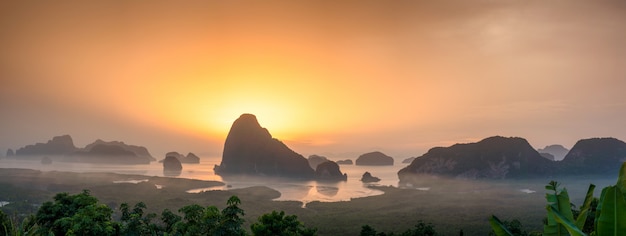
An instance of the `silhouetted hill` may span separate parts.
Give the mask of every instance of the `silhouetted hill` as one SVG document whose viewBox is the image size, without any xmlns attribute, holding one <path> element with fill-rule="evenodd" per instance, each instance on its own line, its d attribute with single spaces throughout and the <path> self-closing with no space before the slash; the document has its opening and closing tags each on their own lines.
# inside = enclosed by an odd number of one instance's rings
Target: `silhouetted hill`
<svg viewBox="0 0 626 236">
<path fill-rule="evenodd" d="M 318 165 L 324 162 L 329 161 L 326 157 L 317 155 L 310 155 L 307 160 L 309 164 L 312 169 L 316 169 Z"/>
<path fill-rule="evenodd" d="M 51 140 L 50 140 L 45 143 L 37 143 L 33 145 L 28 145 L 24 147 L 17 149 L 15 153 L 16 156 L 32 156 L 55 155 L 64 155 L 73 152 L 77 150 L 70 135 L 64 135 L 60 136 L 56 136 Z"/>
<path fill-rule="evenodd" d="M 593 138 L 587 139 L 579 140 L 572 148 L 562 161 L 562 165 L 561 172 L 564 174 L 605 174 L 616 173 L 619 169 L 621 165 L 626 159 L 626 143 L 620 140 L 613 138 Z"/>
<path fill-rule="evenodd" d="M 409 164 L 418 157 L 411 157 L 406 159 L 405 159 L 401 162 L 404 163 Z"/>
<path fill-rule="evenodd" d="M 410 181 L 413 174 L 429 174 L 453 177 L 476 179 L 484 178 L 491 179 L 519 178 L 536 176 L 549 174 L 554 163 L 544 158 L 523 138 L 508 138 L 498 136 L 487 138 L 477 143 L 457 144 L 446 148 L 440 147 L 432 148 L 425 154 L 417 158 L 408 166 L 402 169 L 397 173 L 401 182 Z"/>
<path fill-rule="evenodd" d="M 192 164 L 196 164 L 200 163 L 200 158 L 196 155 L 193 153 L 189 152 L 181 162 L 184 163 Z"/>
<path fill-rule="evenodd" d="M 314 170 L 310 167 L 306 158 L 290 149 L 283 143 L 278 140 L 273 138 L 267 129 L 261 127 L 254 115 L 250 114 L 243 114 L 233 123 L 225 142 L 222 160 L 220 165 L 215 166 L 215 172 L 220 175 L 235 174 L 252 175 L 275 176 L 310 179 L 314 178 Z"/>
<path fill-rule="evenodd" d="M 361 181 L 365 183 L 379 182 L 381 179 L 377 177 L 372 176 L 371 173 L 367 172 L 365 172 L 362 176 Z"/>
<path fill-rule="evenodd" d="M 151 160 L 151 161 L 155 161 L 156 160 L 149 152 L 146 147 L 133 145 L 128 145 L 123 142 L 117 141 L 113 141 L 107 142 L 100 139 L 98 139 L 92 143 L 85 146 L 84 151 L 89 151 L 95 146 L 101 144 L 112 146 L 118 146 L 125 150 L 133 152 L 137 156 L 141 157 L 145 157 Z"/>
<path fill-rule="evenodd" d="M 81 149 L 74 146 L 73 141 L 70 135 L 63 135 L 54 137 L 46 143 L 39 143 L 32 145 L 28 145 L 17 150 L 15 156 L 20 156 L 20 158 L 29 158 L 35 160 L 41 160 L 41 157 L 48 156 L 52 160 L 66 162 L 106 163 L 113 164 L 148 164 L 155 159 L 153 158 L 145 147 L 130 145 L 116 141 L 106 142 L 99 139 Z"/>
<path fill-rule="evenodd" d="M 551 161 L 555 161 L 555 157 L 551 154 L 549 153 L 541 153 L 540 151 L 540 155 L 545 158 Z"/>
<path fill-rule="evenodd" d="M 335 181 L 347 181 L 347 174 L 345 174 L 341 172 L 338 164 L 332 161 L 326 161 L 316 166 L 315 175 L 315 176 L 317 180 Z"/>
<path fill-rule="evenodd" d="M 342 165 L 353 165 L 353 161 L 351 159 L 348 159 L 344 160 L 340 160 L 336 161 L 337 164 Z"/>
<path fill-rule="evenodd" d="M 181 174 L 182 170 L 182 165 L 179 159 L 173 156 L 169 155 L 163 160 L 163 172 L 165 176 L 177 176 Z"/>
<path fill-rule="evenodd" d="M 200 163 L 200 161 L 199 157 L 194 154 L 190 152 L 185 156 L 177 152 L 169 152 L 165 155 L 166 157 L 170 156 L 174 157 L 180 161 L 181 163 L 192 164 L 196 164 Z M 164 160 L 165 159 L 158 161 L 163 164 Z"/>
<path fill-rule="evenodd" d="M 538 152 L 541 153 L 546 153 L 551 154 L 554 158 L 555 161 L 559 161 L 563 159 L 566 155 L 570 151 L 561 145 L 556 144 L 554 145 L 549 145 L 542 149 L 538 149 Z"/>
<path fill-rule="evenodd" d="M 117 145 L 111 145 L 102 143 L 91 146 L 88 150 L 79 151 L 69 154 L 73 161 L 91 163 L 123 164 L 150 164 L 151 159 L 145 156 L 139 156 L 135 153 L 131 151 L 125 149 L 121 146 Z"/>
<path fill-rule="evenodd" d="M 384 165 L 393 165 L 395 160 L 391 157 L 384 154 L 380 152 L 376 151 L 377 152 L 372 152 L 360 155 L 355 161 L 355 165 L 377 165 L 375 166 Z"/>
<path fill-rule="evenodd" d="M 172 156 L 166 156 L 166 157 L 163 162 L 163 167 L 165 171 L 178 171 L 182 170 L 182 166 L 181 163 L 176 157 Z"/>
</svg>

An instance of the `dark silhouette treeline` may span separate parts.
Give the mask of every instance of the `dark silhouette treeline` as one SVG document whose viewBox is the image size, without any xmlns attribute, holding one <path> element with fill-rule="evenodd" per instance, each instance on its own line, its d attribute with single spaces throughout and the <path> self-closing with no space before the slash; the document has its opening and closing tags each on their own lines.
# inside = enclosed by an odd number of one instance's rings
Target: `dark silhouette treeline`
<svg viewBox="0 0 626 236">
<path fill-rule="evenodd" d="M 38 210 L 36 214 L 27 216 L 20 224 L 0 210 L 0 235 L 91 235 L 95 236 L 110 235 L 246 235 L 250 234 L 243 228 L 244 220 L 242 216 L 246 213 L 238 206 L 242 203 L 237 196 L 233 196 L 228 199 L 226 207 L 220 211 L 217 207 L 213 206 L 204 207 L 197 204 L 188 205 L 177 210 L 182 216 L 176 214 L 168 209 L 164 209 L 159 217 L 154 213 L 146 213 L 147 205 L 142 202 L 136 203 L 132 209 L 128 203 L 122 203 L 117 212 L 106 205 L 99 203 L 98 199 L 90 194 L 89 190 L 85 190 L 81 193 L 73 195 L 66 193 L 59 193 L 54 196 L 54 201 L 45 202 Z M 278 212 L 274 211 L 261 216 L 250 227 L 252 235 L 316 235 L 316 229 L 305 227 L 303 223 L 299 221 L 295 215 L 285 215 L 284 211 Z"/>
</svg>

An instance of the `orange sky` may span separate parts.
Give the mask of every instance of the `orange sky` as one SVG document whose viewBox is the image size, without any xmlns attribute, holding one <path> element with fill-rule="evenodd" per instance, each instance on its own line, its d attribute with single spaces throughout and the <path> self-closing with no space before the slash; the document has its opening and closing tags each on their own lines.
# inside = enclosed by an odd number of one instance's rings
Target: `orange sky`
<svg viewBox="0 0 626 236">
<path fill-rule="evenodd" d="M 253 113 L 272 134 L 302 154 L 357 153 L 380 150 L 400 159 L 423 154 L 430 147 L 477 140 L 494 135 L 525 137 L 537 148 L 557 142 L 571 148 L 577 139 L 609 135 L 626 141 L 626 92 L 626 4 L 622 1 L 456 1 L 222 1 L 56 1 L 52 2 L 22 1 L 0 3 L 0 131 L 0 153 L 36 142 L 44 142 L 55 135 L 72 134 L 77 145 L 82 146 L 98 138 L 147 146 L 157 156 L 169 151 L 219 154 L 230 125 L 241 113 Z"/>
</svg>

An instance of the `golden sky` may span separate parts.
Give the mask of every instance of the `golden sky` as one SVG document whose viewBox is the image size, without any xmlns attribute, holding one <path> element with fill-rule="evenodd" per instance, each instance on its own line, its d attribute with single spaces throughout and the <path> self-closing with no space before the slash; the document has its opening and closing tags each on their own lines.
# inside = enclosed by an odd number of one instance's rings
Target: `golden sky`
<svg viewBox="0 0 626 236">
<path fill-rule="evenodd" d="M 380 150 L 400 159 L 420 155 L 431 147 L 478 140 L 493 135 L 525 137 L 537 148 L 556 143 L 570 147 L 580 138 L 612 136 L 626 141 L 626 39 L 626 1 L 547 1 L 446 0 L 442 1 L 31 1 L 3 1 L 0 5 L 0 152 L 47 140 L 56 135 L 71 134 L 80 147 L 98 138 L 144 145 L 156 155 L 171 151 L 219 154 L 230 125 L 241 113 L 253 113 L 272 134 L 302 154 L 357 153 Z"/>
</svg>

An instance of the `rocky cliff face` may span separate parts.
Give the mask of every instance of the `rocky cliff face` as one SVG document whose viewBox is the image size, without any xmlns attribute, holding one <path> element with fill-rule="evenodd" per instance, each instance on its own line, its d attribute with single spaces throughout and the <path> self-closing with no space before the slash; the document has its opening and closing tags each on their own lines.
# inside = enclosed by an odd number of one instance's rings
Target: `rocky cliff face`
<svg viewBox="0 0 626 236">
<path fill-rule="evenodd" d="M 64 155 L 73 152 L 77 150 L 70 135 L 63 135 L 61 136 L 57 136 L 50 140 L 45 143 L 37 143 L 33 145 L 28 145 L 24 147 L 20 148 L 16 150 L 15 155 L 20 156 L 32 156 L 55 155 Z"/>
<path fill-rule="evenodd" d="M 178 171 L 182 170 L 182 165 L 180 161 L 176 158 L 172 156 L 168 156 L 164 159 L 163 163 L 163 167 L 165 171 Z"/>
<path fill-rule="evenodd" d="M 402 161 L 402 163 L 409 164 L 418 157 L 409 157 L 411 158 L 407 158 Z"/>
<path fill-rule="evenodd" d="M 250 114 L 243 114 L 233 123 L 225 142 L 222 160 L 220 165 L 215 167 L 215 172 L 221 175 L 236 174 L 251 175 L 272 176 L 311 179 L 314 177 L 314 170 L 310 167 L 306 158 L 290 149 L 283 143 L 278 140 L 273 138 L 267 129 L 261 127 L 254 115 Z"/>
<path fill-rule="evenodd" d="M 621 165 L 626 159 L 626 143 L 620 140 L 613 138 L 593 138 L 589 139 L 579 140 L 572 148 L 562 161 L 562 165 L 561 172 L 564 174 L 595 174 L 614 173 L 618 171 Z"/>
<path fill-rule="evenodd" d="M 181 162 L 175 157 L 173 156 L 166 156 L 166 157 L 163 161 L 163 172 L 165 176 L 179 176 L 182 172 L 182 166 Z"/>
<path fill-rule="evenodd" d="M 338 164 L 332 161 L 326 161 L 316 166 L 315 175 L 315 176 L 317 180 L 335 181 L 347 181 L 347 174 L 345 174 L 341 172 Z"/>
<path fill-rule="evenodd" d="M 316 169 L 318 165 L 327 161 L 329 160 L 326 157 L 317 155 L 310 155 L 307 160 L 309 164 L 312 169 Z"/>
<path fill-rule="evenodd" d="M 357 158 L 355 162 L 355 165 L 373 165 L 377 166 L 388 165 L 393 165 L 395 160 L 391 157 L 384 154 L 380 152 L 371 152 L 362 155 Z"/>
<path fill-rule="evenodd" d="M 398 174 L 401 182 L 409 180 L 411 175 L 420 174 L 425 174 L 446 176 L 459 178 L 478 179 L 484 178 L 489 179 L 501 179 L 531 177 L 550 174 L 553 169 L 553 163 L 543 157 L 534 149 L 530 145 L 525 139 L 519 138 L 508 138 L 496 136 L 488 138 L 476 143 L 462 144 L 458 144 L 445 148 L 439 147 L 430 149 L 427 153 L 417 158 L 408 166 L 400 170 Z"/>
</svg>

